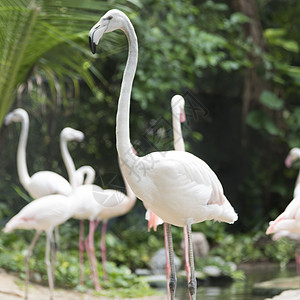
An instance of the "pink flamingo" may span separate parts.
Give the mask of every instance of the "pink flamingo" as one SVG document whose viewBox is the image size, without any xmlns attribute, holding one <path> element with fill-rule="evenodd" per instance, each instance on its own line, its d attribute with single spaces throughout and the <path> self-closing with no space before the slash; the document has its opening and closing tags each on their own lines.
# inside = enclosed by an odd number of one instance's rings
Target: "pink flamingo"
<svg viewBox="0 0 300 300">
<path fill-rule="evenodd" d="M 16 229 L 23 229 L 28 230 L 35 229 L 36 231 L 25 258 L 25 270 L 26 274 L 25 289 L 25 299 L 28 299 L 29 268 L 28 265 L 29 258 L 38 239 L 42 231 L 46 232 L 47 239 L 46 241 L 45 262 L 47 270 L 48 280 L 50 292 L 50 299 L 52 300 L 54 296 L 53 294 L 54 290 L 54 272 L 53 261 L 50 260 L 50 255 L 51 249 L 50 244 L 52 240 L 53 232 L 54 228 L 68 220 L 73 215 L 74 204 L 71 198 L 63 195 L 48 195 L 31 202 L 28 204 L 5 225 L 4 232 L 8 233 Z"/>
<path fill-rule="evenodd" d="M 26 161 L 26 146 L 28 137 L 29 125 L 29 118 L 27 113 L 24 109 L 18 108 L 13 111 L 6 116 L 4 122 L 7 126 L 8 125 L 13 122 L 21 122 L 22 126 L 18 148 L 17 155 L 17 166 L 19 178 L 21 183 L 25 189 L 33 199 L 41 198 L 41 197 L 52 194 L 56 194 L 69 195 L 72 190 L 71 186 L 67 180 L 58 174 L 51 171 L 40 171 L 30 176 L 28 172 Z"/>
<path fill-rule="evenodd" d="M 292 163 L 300 158 L 300 148 L 292 148 L 287 156 L 285 161 L 285 165 L 289 168 L 291 167 Z M 300 196 L 300 170 L 296 181 L 293 197 L 294 196 L 295 199 L 295 197 Z"/>
<path fill-rule="evenodd" d="M 176 280 L 171 225 L 182 227 L 187 226 L 188 246 L 191 277 L 189 284 L 189 292 L 193 300 L 196 299 L 196 290 L 197 284 L 195 276 L 193 253 L 191 237 L 191 224 L 208 220 L 214 220 L 232 223 L 237 220 L 237 215 L 224 194 L 222 186 L 216 175 L 204 161 L 187 152 L 181 151 L 154 152 L 142 157 L 135 155 L 131 147 L 129 129 L 130 99 L 133 81 L 136 70 L 138 55 L 138 49 L 137 38 L 133 27 L 128 17 L 119 10 L 114 9 L 109 11 L 94 25 L 89 34 L 90 45 L 92 53 L 96 53 L 96 47 L 104 33 L 120 29 L 125 33 L 129 44 L 129 52 L 121 86 L 116 122 L 116 144 L 123 174 L 135 195 L 144 202 L 146 206 L 163 220 L 166 224 L 171 272 L 169 285 L 172 300 L 175 298 Z"/>
</svg>

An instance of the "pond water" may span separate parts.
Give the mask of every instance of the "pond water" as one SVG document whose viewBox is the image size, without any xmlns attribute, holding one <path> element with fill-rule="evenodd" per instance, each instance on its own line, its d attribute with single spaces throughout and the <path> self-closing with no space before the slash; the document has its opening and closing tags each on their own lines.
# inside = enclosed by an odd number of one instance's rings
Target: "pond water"
<svg viewBox="0 0 300 300">
<path fill-rule="evenodd" d="M 242 268 L 245 273 L 246 278 L 244 281 L 226 282 L 219 282 L 215 284 L 206 285 L 198 283 L 197 295 L 197 299 L 210 300 L 262 300 L 266 298 L 265 296 L 252 294 L 252 288 L 255 283 L 282 277 L 291 277 L 296 276 L 296 270 L 295 265 L 290 265 L 284 270 L 280 270 L 278 265 L 272 265 L 261 263 L 263 264 L 255 264 L 247 266 Z M 181 300 L 189 300 L 187 292 L 187 288 L 185 282 L 180 282 L 177 287 L 176 294 L 176 299 Z"/>
</svg>

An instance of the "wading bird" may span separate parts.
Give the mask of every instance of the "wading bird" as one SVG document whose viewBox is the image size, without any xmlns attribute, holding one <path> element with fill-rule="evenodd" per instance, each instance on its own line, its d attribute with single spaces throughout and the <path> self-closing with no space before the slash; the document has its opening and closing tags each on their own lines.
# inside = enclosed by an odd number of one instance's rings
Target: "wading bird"
<svg viewBox="0 0 300 300">
<path fill-rule="evenodd" d="M 58 174 L 51 171 L 40 171 L 30 176 L 28 172 L 26 160 L 26 148 L 28 136 L 29 126 L 29 118 L 27 113 L 24 109 L 18 108 L 13 111 L 6 116 L 4 122 L 6 126 L 13 122 L 21 122 L 22 126 L 19 142 L 17 154 L 17 166 L 19 179 L 24 188 L 34 200 L 41 197 L 52 194 L 56 194 L 69 195 L 72 190 L 71 186 L 67 180 Z"/>
<path fill-rule="evenodd" d="M 70 184 L 71 184 L 73 191 L 80 186 L 84 184 L 87 185 L 92 185 L 95 179 L 95 170 L 90 166 L 83 166 L 76 170 L 74 162 L 70 154 L 67 146 L 67 142 L 75 140 L 80 141 L 84 140 L 84 135 L 82 132 L 69 127 L 65 127 L 62 131 L 60 135 L 60 145 L 62 157 L 68 174 Z M 85 246 L 84 239 L 84 219 L 80 219 L 79 238 L 79 266 L 80 274 L 79 281 L 80 285 L 83 285 L 84 277 L 84 250 Z M 91 216 L 87 219 L 93 218 L 95 209 L 96 210 L 100 208 L 98 206 L 92 198 L 87 197 L 86 201 L 81 197 L 83 202 L 80 207 L 83 205 L 89 205 L 88 201 L 92 201 L 96 207 L 95 206 L 94 210 L 90 210 Z M 89 254 L 89 261 L 93 271 L 93 263 L 96 259 L 93 251 L 92 258 Z M 100 285 L 98 284 L 98 280 L 94 280 L 95 290 L 100 290 Z M 94 270 L 93 272 L 93 279 L 94 277 Z M 74 212 L 76 213 L 76 209 Z"/>
<path fill-rule="evenodd" d="M 71 198 L 63 195 L 48 195 L 31 202 L 27 205 L 5 225 L 4 232 L 8 233 L 16 229 L 22 229 L 29 230 L 34 229 L 36 232 L 28 250 L 25 260 L 26 283 L 25 286 L 25 299 L 28 299 L 29 268 L 28 265 L 29 258 L 32 253 L 36 242 L 42 231 L 45 231 L 47 239 L 46 242 L 45 261 L 50 292 L 50 300 L 52 300 L 54 296 L 53 294 L 54 290 L 54 267 L 52 266 L 53 262 L 50 258 L 50 252 L 54 250 L 50 245 L 52 241 L 54 227 L 58 226 L 68 220 L 72 216 L 73 212 L 74 204 Z"/>
<path fill-rule="evenodd" d="M 208 220 L 214 220 L 232 223 L 237 220 L 237 215 L 224 194 L 222 186 L 216 175 L 206 163 L 192 154 L 184 151 L 176 151 L 154 152 L 142 157 L 135 155 L 131 147 L 129 129 L 130 99 L 133 81 L 136 70 L 138 55 L 138 46 L 136 34 L 132 24 L 127 16 L 119 10 L 114 9 L 107 12 L 93 27 L 89 33 L 90 45 L 92 53 L 96 53 L 96 47 L 104 33 L 120 29 L 125 33 L 129 43 L 129 52 L 126 66 L 124 71 L 117 111 L 116 124 L 116 144 L 122 172 L 124 176 L 135 195 L 143 201 L 147 207 L 157 215 L 166 223 L 171 271 L 169 286 L 172 300 L 175 298 L 176 281 L 171 225 L 182 227 L 187 227 L 189 258 L 191 270 L 191 279 L 189 283 L 189 291 L 192 299 L 196 299 L 196 283 L 191 236 L 191 224 Z"/>
<path fill-rule="evenodd" d="M 94 236 L 95 231 L 99 223 L 102 221 L 102 231 L 100 247 L 101 249 L 103 271 L 105 280 L 107 279 L 106 262 L 106 254 L 105 239 L 107 224 L 109 219 L 123 215 L 129 212 L 136 202 L 136 198 L 134 194 L 124 178 L 124 181 L 126 189 L 126 195 L 118 190 L 108 189 L 103 189 L 97 185 L 87 184 L 78 187 L 72 192 L 71 197 L 75 199 L 76 207 L 72 217 L 81 220 L 87 219 L 90 221 L 89 232 L 88 236 L 85 241 L 85 248 L 87 252 L 92 271 L 94 284 L 96 291 L 101 289 L 99 282 L 97 267 L 97 263 L 95 255 Z M 83 232 L 81 232 L 81 246 L 82 248 Z"/>
<path fill-rule="evenodd" d="M 176 95 L 171 98 L 172 119 L 173 139 L 174 149 L 177 151 L 185 151 L 183 136 L 182 134 L 181 123 L 185 122 L 185 112 L 184 110 L 185 102 L 184 98 L 180 95 Z M 148 231 L 153 227 L 154 231 L 156 231 L 157 226 L 164 222 L 148 208 L 146 215 L 146 219 L 148 220 Z M 184 241 L 185 270 L 186 270 L 187 277 L 188 283 L 190 280 L 190 272 L 188 252 L 187 227 L 183 227 Z M 164 238 L 166 253 L 166 270 L 167 280 L 169 283 L 170 275 L 170 266 L 169 261 L 168 248 L 166 228 L 166 223 L 164 223 Z M 167 285 L 168 297 L 170 297 L 170 292 L 169 287 Z"/>
</svg>

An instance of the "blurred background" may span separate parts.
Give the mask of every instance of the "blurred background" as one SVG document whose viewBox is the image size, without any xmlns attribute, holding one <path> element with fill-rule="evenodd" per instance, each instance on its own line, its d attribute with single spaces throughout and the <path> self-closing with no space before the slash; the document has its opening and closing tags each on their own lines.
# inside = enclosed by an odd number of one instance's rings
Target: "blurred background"
<svg viewBox="0 0 300 300">
<path fill-rule="evenodd" d="M 29 113 L 30 123 L 27 156 L 29 175 L 41 170 L 52 170 L 67 177 L 59 147 L 59 133 L 67 125 L 85 133 L 84 143 L 68 145 L 76 167 L 88 164 L 95 168 L 97 175 L 95 183 L 104 188 L 124 189 L 117 161 L 115 142 L 115 118 L 121 80 L 127 57 L 127 38 L 120 32 L 104 35 L 95 56 L 89 52 L 88 31 L 108 9 L 117 8 L 126 13 L 134 25 L 139 40 L 139 60 L 132 93 L 131 112 L 131 139 L 140 156 L 152 151 L 172 149 L 170 100 L 175 93 L 185 96 L 187 120 L 182 127 L 187 150 L 206 161 L 219 177 L 227 197 L 239 215 L 239 219 L 234 225 L 206 222 L 193 226 L 193 230 L 204 232 L 214 253 L 237 263 L 252 261 L 289 261 L 294 255 L 292 242 L 283 241 L 273 242 L 264 233 L 269 221 L 277 216 L 292 199 L 299 164 L 287 169 L 283 163 L 291 147 L 300 146 L 300 58 L 299 54 L 300 2 L 296 0 L 233 0 L 229 1 L 155 0 L 124 0 L 98 1 L 58 0 L 54 1 L 0 0 L 0 219 L 2 226 L 31 199 L 21 185 L 17 176 L 16 155 L 20 126 L 3 126 L 3 119 L 8 112 L 20 106 Z M 125 216 L 110 221 L 107 239 L 108 259 L 118 266 L 124 265 L 132 270 L 148 267 L 151 255 L 163 245 L 163 229 L 148 234 L 142 202 L 138 201 L 133 210 Z M 0 234 L 0 266 L 10 270 L 22 268 L 22 259 L 17 256 L 18 250 L 28 246 L 32 233 L 17 232 L 10 235 Z M 62 250 L 76 251 L 78 231 L 77 222 L 71 220 L 61 228 Z M 174 227 L 174 241 L 177 254 L 182 255 L 181 243 L 182 230 Z M 67 285 L 76 285 L 75 278 L 68 277 Z"/>
</svg>

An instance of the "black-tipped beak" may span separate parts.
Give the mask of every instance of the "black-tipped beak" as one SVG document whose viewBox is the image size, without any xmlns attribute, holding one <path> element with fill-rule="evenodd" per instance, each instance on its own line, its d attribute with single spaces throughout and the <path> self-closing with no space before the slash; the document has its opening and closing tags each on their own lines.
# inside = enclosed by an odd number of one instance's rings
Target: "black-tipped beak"
<svg viewBox="0 0 300 300">
<path fill-rule="evenodd" d="M 96 44 L 94 43 L 92 38 L 90 36 L 89 38 L 89 42 L 91 51 L 94 55 L 96 52 Z"/>
</svg>

